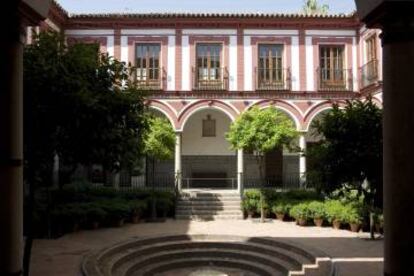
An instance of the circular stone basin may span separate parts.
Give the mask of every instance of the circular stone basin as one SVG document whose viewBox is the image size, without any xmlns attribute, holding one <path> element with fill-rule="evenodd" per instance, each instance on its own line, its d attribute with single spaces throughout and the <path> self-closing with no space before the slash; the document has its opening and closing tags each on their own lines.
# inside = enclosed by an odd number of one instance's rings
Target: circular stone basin
<svg viewBox="0 0 414 276">
<path fill-rule="evenodd" d="M 159 236 L 143 238 L 134 238 L 122 243 L 117 244 L 99 251 L 93 252 L 85 257 L 82 267 L 84 276 L 170 276 L 281 276 L 301 273 L 304 264 L 311 264 L 318 267 L 316 263 L 315 251 L 303 248 L 287 241 L 270 238 L 262 238 L 219 235 L 178 235 L 174 236 Z"/>
<path fill-rule="evenodd" d="M 259 276 L 256 274 L 252 273 L 235 269 L 226 268 L 210 267 L 202 267 L 198 268 L 188 268 L 173 270 L 166 272 L 154 275 L 155 276 Z"/>
<path fill-rule="evenodd" d="M 208 269 L 199 269 L 188 274 L 190 276 L 229 276 L 229 274 L 225 273 L 221 272 L 223 271 L 215 270 L 211 269 L 207 268 Z"/>
</svg>

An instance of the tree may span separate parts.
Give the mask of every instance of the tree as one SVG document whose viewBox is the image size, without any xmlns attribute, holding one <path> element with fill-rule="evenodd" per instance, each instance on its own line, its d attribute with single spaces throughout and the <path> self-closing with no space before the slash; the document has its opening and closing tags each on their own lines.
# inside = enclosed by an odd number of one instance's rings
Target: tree
<svg viewBox="0 0 414 276">
<path fill-rule="evenodd" d="M 264 154 L 276 148 L 286 146 L 290 146 L 292 141 L 296 138 L 298 134 L 292 121 L 285 114 L 273 107 L 271 107 L 264 109 L 259 109 L 259 107 L 254 107 L 245 112 L 232 123 L 226 137 L 230 144 L 233 150 L 244 149 L 255 153 L 257 163 L 258 163 L 261 182 L 264 183 Z M 261 194 L 261 221 L 264 222 L 263 191 Z"/>
<path fill-rule="evenodd" d="M 94 44 L 75 44 L 71 46 L 66 46 L 62 35 L 52 32 L 45 32 L 36 37 L 33 44 L 26 46 L 24 60 L 24 83 L 25 103 L 24 107 L 26 172 L 29 179 L 38 179 L 43 183 L 48 183 L 53 155 L 58 154 L 66 167 L 72 171 L 80 164 L 84 165 L 101 164 L 108 170 L 118 170 L 122 167 L 133 167 L 139 158 L 142 147 L 140 138 L 146 126 L 143 109 L 143 95 L 129 79 L 131 68 L 107 55 L 99 53 L 99 47 Z"/>
<path fill-rule="evenodd" d="M 163 118 L 150 116 L 149 120 L 149 127 L 144 137 L 144 151 L 147 156 L 152 162 L 152 181 L 151 181 L 153 193 L 152 194 L 152 220 L 155 220 L 156 215 L 155 202 L 154 192 L 155 188 L 155 160 L 167 160 L 173 158 L 174 154 L 175 142 L 175 133 L 169 121 Z"/>
<path fill-rule="evenodd" d="M 328 193 L 342 187 L 346 184 L 346 187 L 357 190 L 359 194 L 362 194 L 366 205 L 373 207 L 382 207 L 382 110 L 375 105 L 370 98 L 366 101 L 348 101 L 345 109 L 340 109 L 338 105 L 334 105 L 332 110 L 323 115 L 321 119 L 314 122 L 312 127 L 316 128 L 317 132 L 323 136 L 322 140 L 307 151 L 308 159 L 313 160 L 314 167 L 309 172 L 312 176 L 317 176 L 319 183 L 319 188 Z"/>
<path fill-rule="evenodd" d="M 28 273 L 32 236 L 31 229 L 35 190 L 37 186 L 49 186 L 51 181 L 53 158 L 56 153 L 71 173 L 79 165 L 102 164 L 107 170 L 118 170 L 122 167 L 131 167 L 139 160 L 142 149 L 141 136 L 146 127 L 142 94 L 129 79 L 131 68 L 107 55 L 99 53 L 99 47 L 94 44 L 77 44 L 70 46 L 66 45 L 63 35 L 55 32 L 42 32 L 38 35 L 34 35 L 34 42 L 24 48 L 24 137 L 24 177 L 29 196 L 25 211 L 25 232 L 27 239 L 25 250 L 25 273 Z"/>
<path fill-rule="evenodd" d="M 325 15 L 327 14 L 329 10 L 329 6 L 326 4 L 321 5 L 317 3 L 317 0 L 305 0 L 305 2 L 303 8 L 303 12 L 307 15 Z"/>
</svg>

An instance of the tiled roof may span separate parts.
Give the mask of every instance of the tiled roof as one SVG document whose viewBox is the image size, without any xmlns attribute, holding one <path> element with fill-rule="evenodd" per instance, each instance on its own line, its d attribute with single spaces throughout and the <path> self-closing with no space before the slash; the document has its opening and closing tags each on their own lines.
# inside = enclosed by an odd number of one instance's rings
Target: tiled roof
<svg viewBox="0 0 414 276">
<path fill-rule="evenodd" d="M 355 13 L 347 14 L 325 14 L 327 15 L 317 14 L 309 15 L 301 13 L 95 13 L 90 14 L 72 14 L 68 17 L 73 18 L 138 18 L 156 18 L 154 19 L 163 18 L 258 18 L 262 19 L 271 18 L 351 18 L 355 16 Z"/>
<path fill-rule="evenodd" d="M 60 13 L 64 16 L 68 17 L 69 15 L 69 13 L 55 0 L 53 0 L 52 3 L 52 8 L 56 9 L 56 11 Z"/>
</svg>

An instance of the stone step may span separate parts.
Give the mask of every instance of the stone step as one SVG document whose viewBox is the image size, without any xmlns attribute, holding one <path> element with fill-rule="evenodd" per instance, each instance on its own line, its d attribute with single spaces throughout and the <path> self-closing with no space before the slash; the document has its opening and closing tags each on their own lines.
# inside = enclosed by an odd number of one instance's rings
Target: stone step
<svg viewBox="0 0 414 276">
<path fill-rule="evenodd" d="M 236 268 L 240 265 L 251 265 L 250 269 L 244 268 L 244 270 L 259 269 L 260 272 L 256 271 L 251 275 L 286 275 L 288 270 L 290 275 L 297 275 L 318 276 L 329 275 L 331 263 L 329 258 L 325 258 L 324 262 L 320 262 L 321 256 L 325 256 L 321 251 L 305 249 L 285 239 L 281 241 L 273 238 L 251 238 L 221 235 L 178 235 L 176 236 L 165 236 L 142 239 L 134 239 L 111 247 L 100 252 L 86 256 L 82 266 L 84 276 L 101 275 L 109 276 L 142 275 L 153 275 L 168 270 L 184 267 L 195 267 L 212 264 L 223 267 Z M 215 263 L 221 261 L 228 262 L 227 264 L 221 263 Z M 279 274 L 280 270 L 285 273 Z"/>
<path fill-rule="evenodd" d="M 121 266 L 127 261 L 132 259 L 137 260 L 150 258 L 150 256 L 168 252 L 188 252 L 190 257 L 192 256 L 191 252 L 196 252 L 206 250 L 217 252 L 224 250 L 236 254 L 247 252 L 254 254 L 264 255 L 264 258 L 278 259 L 283 260 L 285 268 L 292 270 L 296 270 L 301 269 L 302 264 L 307 264 L 311 262 L 309 259 L 299 254 L 297 254 L 289 250 L 276 247 L 271 247 L 260 244 L 239 242 L 230 243 L 221 241 L 197 241 L 191 242 L 187 241 L 162 242 L 154 244 L 150 246 L 143 246 L 135 249 L 131 248 L 121 250 L 123 253 L 117 256 L 112 266 L 116 268 Z"/>
<path fill-rule="evenodd" d="M 180 197 L 182 199 L 187 199 L 189 198 L 194 199 L 198 198 L 213 199 L 219 200 L 226 199 L 232 199 L 236 198 L 240 199 L 241 198 L 240 194 L 222 194 L 216 193 L 218 194 L 204 193 L 198 193 L 194 194 L 181 194 Z"/>
<path fill-rule="evenodd" d="M 239 220 L 243 219 L 243 216 L 241 215 L 198 215 L 192 214 L 194 215 L 177 215 L 174 217 L 178 220 L 190 220 L 203 221 L 222 220 Z"/>
<path fill-rule="evenodd" d="M 180 205 L 176 207 L 176 213 L 182 211 L 192 211 L 194 212 L 203 211 L 241 211 L 240 206 L 204 206 L 206 205 L 198 206 L 182 206 Z"/>
<path fill-rule="evenodd" d="M 225 208 L 226 207 L 235 207 L 240 208 L 242 203 L 234 201 L 229 201 L 231 202 L 177 202 L 177 207 L 221 207 Z"/>
<path fill-rule="evenodd" d="M 202 197 L 189 197 L 187 198 L 179 198 L 178 202 L 179 201 L 200 201 L 215 202 L 232 201 L 240 201 L 242 200 L 238 197 L 230 197 L 220 198 Z"/>
<path fill-rule="evenodd" d="M 302 265 L 294 259 L 284 255 L 284 259 L 280 258 L 282 253 L 275 254 L 275 252 L 270 250 L 271 254 L 267 255 L 260 251 L 251 246 L 237 247 L 222 243 L 221 246 L 205 243 L 203 247 L 201 244 L 194 244 L 191 248 L 189 243 L 183 247 L 172 250 L 175 248 L 155 247 L 158 249 L 155 253 L 153 249 L 145 251 L 140 251 L 133 253 L 133 257 L 129 256 L 128 260 L 120 259 L 119 262 L 123 262 L 122 266 L 117 265 L 120 269 L 115 274 L 124 275 L 128 275 L 133 271 L 138 275 L 146 275 L 138 270 L 142 267 L 147 267 L 153 264 L 158 264 L 170 260 L 181 260 L 185 261 L 203 258 L 208 258 L 213 261 L 215 258 L 228 260 L 233 259 L 239 262 L 243 262 L 247 261 L 254 262 L 261 265 L 270 267 L 273 272 L 282 272 L 284 276 L 289 271 L 297 271 L 302 269 Z M 202 247 L 197 249 L 196 246 Z"/>
<path fill-rule="evenodd" d="M 145 267 L 144 269 L 135 272 L 135 271 L 128 272 L 124 275 L 128 276 L 131 275 L 154 276 L 159 276 L 164 275 L 165 271 L 175 270 L 179 268 L 214 267 L 233 268 L 237 268 L 245 271 L 251 272 L 248 274 L 243 273 L 243 275 L 271 276 L 281 276 L 287 274 L 275 270 L 266 265 L 255 263 L 257 262 L 243 260 L 242 262 L 237 258 L 228 258 L 206 257 L 204 258 L 200 257 L 198 258 L 194 258 L 183 260 L 170 259 L 160 263 Z"/>
<path fill-rule="evenodd" d="M 228 214 L 232 215 L 234 214 L 238 215 L 239 214 L 243 214 L 241 210 L 240 209 L 238 210 L 222 210 L 206 209 L 198 210 L 186 209 L 182 209 L 180 210 L 176 210 L 176 215 L 179 214 L 184 214 L 182 215 L 189 214 L 208 215 L 224 214 Z"/>
</svg>

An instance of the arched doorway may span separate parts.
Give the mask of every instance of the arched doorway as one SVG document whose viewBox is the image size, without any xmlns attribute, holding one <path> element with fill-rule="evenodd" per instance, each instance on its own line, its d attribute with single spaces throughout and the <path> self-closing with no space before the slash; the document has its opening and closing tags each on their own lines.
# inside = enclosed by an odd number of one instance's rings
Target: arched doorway
<svg viewBox="0 0 414 276">
<path fill-rule="evenodd" d="M 266 153 L 264 157 L 264 166 L 263 171 L 264 175 L 264 179 L 260 179 L 259 167 L 257 157 L 254 152 L 245 152 L 244 157 L 245 168 L 244 173 L 244 187 L 247 188 L 261 187 L 262 186 L 284 188 L 298 188 L 300 183 L 299 164 L 300 152 L 295 149 L 298 147 L 299 138 L 296 142 L 295 140 L 290 147 L 285 146 L 273 149 L 272 151 Z M 277 110 L 283 114 L 291 121 L 293 126 L 296 130 L 300 129 L 299 120 L 295 113 L 285 107 L 274 106 Z M 258 104 L 262 109 L 272 107 L 274 103 L 270 102 L 265 102 L 261 104 Z"/>
<path fill-rule="evenodd" d="M 141 171 L 143 173 L 131 177 L 132 186 L 139 187 L 149 187 L 153 184 L 159 189 L 173 190 L 175 185 L 174 162 L 174 156 L 170 159 L 166 160 L 153 160 L 147 157 L 144 157 L 143 164 Z M 162 118 L 171 124 L 174 129 L 173 120 L 168 117 L 165 113 L 154 107 L 150 107 L 148 110 L 149 115 L 152 116 Z"/>
<path fill-rule="evenodd" d="M 237 160 L 235 151 L 231 150 L 230 146 L 225 137 L 227 131 L 228 131 L 233 118 L 228 114 L 220 109 L 213 107 L 205 107 L 197 109 L 186 116 L 182 123 L 182 187 L 185 189 L 197 188 L 210 189 L 237 189 Z"/>
</svg>

